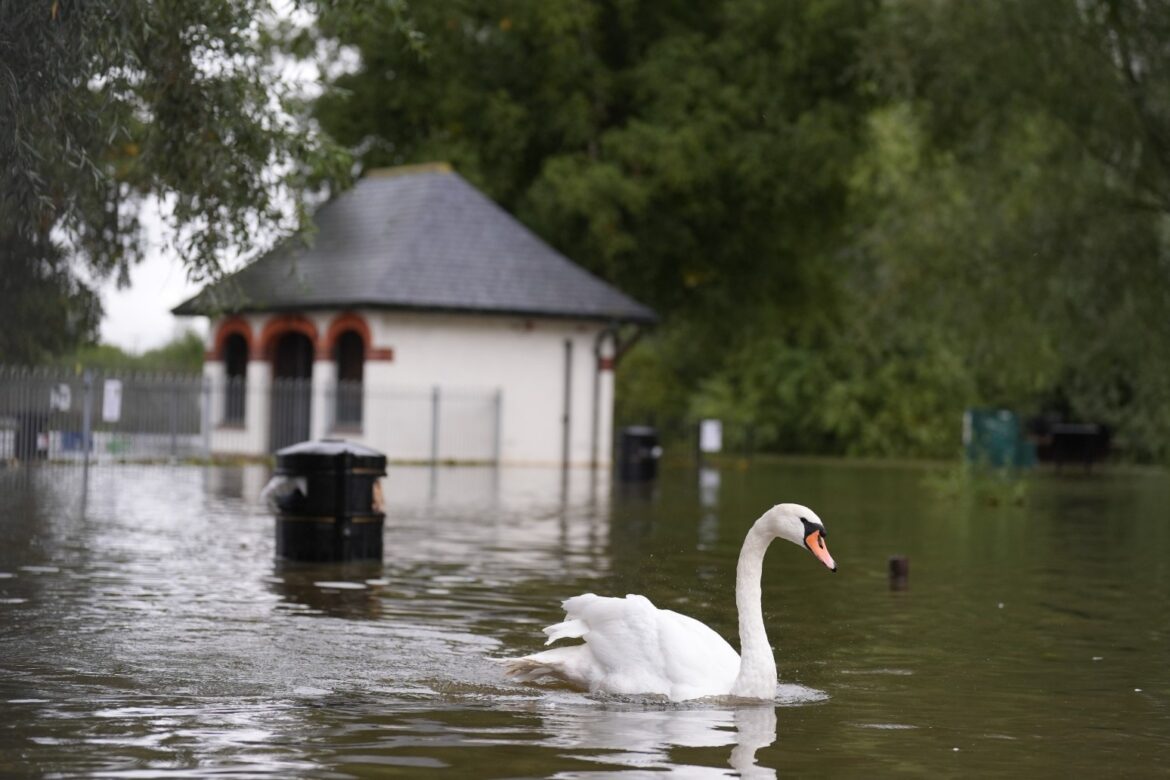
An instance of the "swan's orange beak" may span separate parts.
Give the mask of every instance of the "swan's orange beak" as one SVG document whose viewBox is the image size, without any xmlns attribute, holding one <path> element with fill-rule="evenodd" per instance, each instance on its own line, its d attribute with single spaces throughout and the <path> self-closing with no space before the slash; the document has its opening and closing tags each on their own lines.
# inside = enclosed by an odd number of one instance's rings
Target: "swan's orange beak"
<svg viewBox="0 0 1170 780">
<path fill-rule="evenodd" d="M 836 572 L 837 568 L 835 562 L 829 553 L 822 534 L 819 530 L 814 530 L 806 536 L 804 542 L 807 548 L 831 571 Z"/>
</svg>

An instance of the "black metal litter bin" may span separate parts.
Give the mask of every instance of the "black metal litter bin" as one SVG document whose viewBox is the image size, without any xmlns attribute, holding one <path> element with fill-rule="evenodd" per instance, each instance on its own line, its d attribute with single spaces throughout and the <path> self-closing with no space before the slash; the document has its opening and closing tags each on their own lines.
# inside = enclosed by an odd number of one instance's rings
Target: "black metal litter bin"
<svg viewBox="0 0 1170 780">
<path fill-rule="evenodd" d="M 379 479 L 386 474 L 386 457 L 379 452 L 347 441 L 327 439 L 300 443 L 277 451 L 275 476 L 265 489 L 265 496 L 276 514 L 276 552 L 278 557 L 300 561 L 338 561 L 382 559 L 384 517 Z"/>
<path fill-rule="evenodd" d="M 662 451 L 658 443 L 658 435 L 656 429 L 648 426 L 632 426 L 620 429 L 618 460 L 619 479 L 626 482 L 649 481 L 657 478 L 658 464 Z"/>
</svg>

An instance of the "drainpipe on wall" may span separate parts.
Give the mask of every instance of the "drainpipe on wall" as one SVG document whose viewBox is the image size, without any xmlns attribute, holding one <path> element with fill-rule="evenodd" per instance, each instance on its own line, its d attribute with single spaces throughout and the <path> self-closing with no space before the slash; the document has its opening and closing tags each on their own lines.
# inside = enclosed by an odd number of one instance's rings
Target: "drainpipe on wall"
<svg viewBox="0 0 1170 780">
<path fill-rule="evenodd" d="M 571 411 L 572 355 L 573 341 L 567 338 L 564 342 L 564 391 L 562 425 L 563 429 L 562 454 L 562 469 L 567 470 L 570 462 Z"/>
</svg>

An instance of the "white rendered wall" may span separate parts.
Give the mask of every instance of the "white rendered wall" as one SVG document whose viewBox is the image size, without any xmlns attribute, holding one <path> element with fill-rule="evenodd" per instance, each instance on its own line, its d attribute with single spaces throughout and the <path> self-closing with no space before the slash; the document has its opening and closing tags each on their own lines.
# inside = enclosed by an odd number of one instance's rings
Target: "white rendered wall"
<svg viewBox="0 0 1170 780">
<path fill-rule="evenodd" d="M 563 455 L 566 342 L 571 343 L 568 462 L 575 466 L 591 464 L 595 434 L 597 464 L 607 467 L 611 457 L 614 386 L 612 370 L 597 371 L 595 344 L 602 327 L 599 323 L 514 317 L 410 313 L 358 310 L 370 327 L 372 341 L 366 352 L 392 350 L 392 359 L 368 359 L 365 364 L 362 431 L 332 431 L 333 411 L 329 407 L 337 371 L 331 360 L 315 360 L 313 367 L 313 399 L 310 429 L 314 437 L 342 436 L 380 450 L 395 460 L 429 460 L 432 453 L 435 387 L 439 392 L 438 451 L 439 460 L 494 460 L 497 448 L 502 463 L 560 465 Z M 222 361 L 206 360 L 204 373 L 213 386 L 211 443 L 216 453 L 267 454 L 269 446 L 271 363 L 250 358 L 244 429 L 223 427 Z M 339 312 L 305 313 L 321 340 Z M 256 351 L 264 327 L 274 315 L 246 315 Z M 209 351 L 220 322 L 211 322 Z M 603 343 L 604 355 L 613 354 L 608 338 Z M 597 378 L 596 435 L 594 393 L 595 374 Z"/>
<path fill-rule="evenodd" d="M 251 359 L 247 364 L 244 418 L 243 424 L 224 424 L 225 399 L 224 369 L 222 361 L 205 361 L 204 374 L 211 388 L 211 416 L 214 423 L 210 432 L 211 449 L 214 454 L 249 455 L 266 454 L 269 450 L 269 394 L 271 375 L 270 363 Z"/>
<path fill-rule="evenodd" d="M 560 464 L 562 458 L 566 341 L 572 344 L 569 460 L 572 465 L 588 465 L 591 456 L 593 375 L 595 370 L 594 341 L 601 328 L 595 323 L 480 316 L 365 312 L 376 347 L 393 349 L 393 361 L 367 361 L 365 378 L 370 394 L 363 440 L 397 458 L 427 457 L 429 452 L 431 409 L 429 392 L 437 386 L 443 396 L 439 426 L 441 445 L 450 430 L 473 424 L 475 401 L 469 398 L 462 422 L 446 400 L 461 390 L 478 399 L 498 389 L 500 396 L 500 459 L 508 463 Z M 402 390 L 401 402 L 370 409 L 372 398 L 379 387 Z M 602 394 L 602 421 L 612 420 L 612 390 Z M 609 462 L 608 440 L 599 452 L 599 463 Z"/>
</svg>

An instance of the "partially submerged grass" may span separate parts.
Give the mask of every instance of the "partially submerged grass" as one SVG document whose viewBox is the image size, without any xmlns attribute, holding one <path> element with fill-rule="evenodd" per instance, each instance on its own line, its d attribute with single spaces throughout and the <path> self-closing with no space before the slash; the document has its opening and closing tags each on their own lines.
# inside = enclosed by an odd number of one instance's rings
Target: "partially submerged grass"
<svg viewBox="0 0 1170 780">
<path fill-rule="evenodd" d="M 953 500 L 970 501 L 987 506 L 1021 506 L 1027 503 L 1031 489 L 1031 481 L 1026 471 L 1009 467 L 994 467 L 964 460 L 930 471 L 924 478 L 925 485 L 940 496 Z"/>
</svg>

